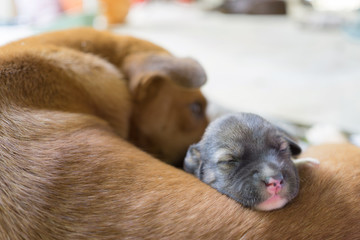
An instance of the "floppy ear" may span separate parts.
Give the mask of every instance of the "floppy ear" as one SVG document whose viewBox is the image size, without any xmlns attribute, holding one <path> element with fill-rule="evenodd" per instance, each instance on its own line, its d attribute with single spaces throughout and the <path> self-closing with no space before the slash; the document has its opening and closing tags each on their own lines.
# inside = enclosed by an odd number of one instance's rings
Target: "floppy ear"
<svg viewBox="0 0 360 240">
<path fill-rule="evenodd" d="M 187 152 L 184 162 L 184 169 L 185 171 L 190 173 L 193 174 L 198 177 L 199 170 L 201 163 L 201 156 L 199 146 L 198 144 L 194 144 L 190 146 Z"/>
<path fill-rule="evenodd" d="M 301 153 L 302 151 L 301 147 L 297 144 L 295 138 L 292 136 L 287 132 L 281 128 L 280 127 L 276 127 L 278 130 L 283 136 L 289 144 L 291 153 L 294 157 L 295 156 Z"/>
<path fill-rule="evenodd" d="M 147 101 L 151 98 L 157 95 L 157 93 L 163 83 L 168 80 L 167 76 L 165 76 L 159 73 L 148 73 L 138 76 L 136 77 L 138 78 L 133 78 L 131 82 L 129 87 L 132 94 L 137 102 Z"/>
<path fill-rule="evenodd" d="M 301 153 L 302 151 L 301 147 L 294 141 L 290 138 L 286 136 L 285 135 L 285 139 L 288 141 L 290 148 L 290 150 L 293 156 L 295 156 Z"/>
<path fill-rule="evenodd" d="M 136 92 L 140 85 L 143 89 L 147 86 L 151 86 L 154 79 L 170 80 L 182 87 L 191 88 L 198 88 L 204 84 L 205 84 L 207 78 L 204 70 L 198 62 L 190 58 L 178 58 L 167 54 L 151 53 L 137 53 L 139 54 L 134 54 L 128 57 L 124 60 L 124 65 L 123 70 L 129 82 L 130 91 Z"/>
</svg>

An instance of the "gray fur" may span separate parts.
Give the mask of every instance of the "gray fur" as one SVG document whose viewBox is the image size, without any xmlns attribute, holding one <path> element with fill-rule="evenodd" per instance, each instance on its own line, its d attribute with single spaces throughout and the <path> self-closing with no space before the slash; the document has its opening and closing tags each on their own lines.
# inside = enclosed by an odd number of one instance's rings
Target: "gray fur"
<svg viewBox="0 0 360 240">
<path fill-rule="evenodd" d="M 281 197 L 285 198 L 289 201 L 293 199 L 297 194 L 299 189 L 299 179 L 297 170 L 291 158 L 292 156 L 300 153 L 301 149 L 286 133 L 261 117 L 257 115 L 249 113 L 240 113 L 236 114 L 231 114 L 221 117 L 210 124 L 200 142 L 191 146 L 188 151 L 183 168 L 188 172 L 193 174 L 201 180 L 226 195 L 237 201 L 246 207 L 254 207 L 264 201 L 269 197 L 266 191 L 265 179 L 271 177 L 282 174 L 285 182 L 283 189 L 280 193 Z"/>
</svg>

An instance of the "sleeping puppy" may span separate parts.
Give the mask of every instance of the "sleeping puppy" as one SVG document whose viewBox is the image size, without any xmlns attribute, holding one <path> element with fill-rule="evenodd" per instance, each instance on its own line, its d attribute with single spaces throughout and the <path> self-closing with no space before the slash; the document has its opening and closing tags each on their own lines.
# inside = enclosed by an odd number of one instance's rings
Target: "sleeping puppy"
<svg viewBox="0 0 360 240">
<path fill-rule="evenodd" d="M 257 115 L 249 113 L 240 113 L 238 114 L 229 114 L 218 119 L 209 125 L 202 139 L 199 143 L 192 145 L 188 150 L 184 165 L 184 169 L 188 172 L 193 174 L 201 180 L 226 195 L 242 204 L 243 206 L 265 211 L 281 208 L 298 194 L 299 188 L 299 177 L 295 164 L 290 157 L 300 154 L 301 149 L 286 133 L 261 117 Z M 310 162 L 316 163 L 316 160 L 308 159 L 300 159 L 297 164 L 302 164 Z"/>
<path fill-rule="evenodd" d="M 200 140 L 208 123 L 205 113 L 206 101 L 199 88 L 206 82 L 206 73 L 200 64 L 194 59 L 176 57 L 163 48 L 147 41 L 127 36 L 123 36 L 104 31 L 99 31 L 89 28 L 79 28 L 41 34 L 14 42 L 0 48 L 0 122 L 2 118 L 1 112 L 5 105 L 8 109 L 9 102 L 16 106 L 61 111 L 65 114 L 73 112 L 91 115 L 106 121 L 116 134 L 163 161 L 172 165 L 181 166 L 189 145 Z"/>
</svg>

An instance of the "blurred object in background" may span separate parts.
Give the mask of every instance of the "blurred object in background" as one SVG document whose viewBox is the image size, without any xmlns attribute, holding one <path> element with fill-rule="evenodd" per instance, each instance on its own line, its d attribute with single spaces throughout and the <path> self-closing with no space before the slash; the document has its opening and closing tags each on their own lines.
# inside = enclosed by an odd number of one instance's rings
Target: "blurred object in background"
<svg viewBox="0 0 360 240">
<path fill-rule="evenodd" d="M 69 13 L 80 13 L 83 9 L 83 1 L 81 0 L 59 0 L 59 2 L 63 11 Z"/>
<path fill-rule="evenodd" d="M 61 10 L 61 14 L 53 21 L 48 23 L 47 25 L 37 26 L 42 31 L 66 29 L 72 27 L 80 27 L 87 26 L 92 27 L 95 19 L 98 14 L 98 4 L 97 0 L 58 0 Z"/>
<path fill-rule="evenodd" d="M 341 28 L 357 21 L 360 7 L 360 0 L 288 0 L 288 6 L 287 10 L 291 18 L 300 23 L 303 27 L 318 28 Z"/>
<path fill-rule="evenodd" d="M 106 18 L 106 21 L 108 25 L 124 23 L 127 15 L 129 11 L 131 3 L 130 0 L 100 0 L 101 6 L 101 11 Z"/>
<path fill-rule="evenodd" d="M 346 23 L 344 27 L 345 32 L 351 36 L 356 38 L 360 39 L 360 10 L 358 10 L 351 18 L 349 17 L 347 22 Z"/>
<path fill-rule="evenodd" d="M 350 134 L 350 139 L 351 143 L 359 147 L 360 147 L 360 134 L 352 134 L 351 136 Z"/>
<path fill-rule="evenodd" d="M 17 13 L 17 23 L 20 24 L 44 25 L 55 20 L 55 19 L 61 15 L 61 8 L 59 2 L 56 0 L 34 0 L 30 1 L 26 0 L 15 0 L 15 4 Z"/>
<path fill-rule="evenodd" d="M 1 0 L 0 3 L 0 25 L 9 24 L 14 24 L 16 21 L 16 9 L 14 0 Z"/>
<path fill-rule="evenodd" d="M 301 1 L 309 2 L 313 5 L 314 9 L 318 10 L 319 11 L 337 11 L 335 12 L 342 11 L 352 11 L 360 8 L 360 4 L 359 0 L 303 0 Z"/>
<path fill-rule="evenodd" d="M 106 28 L 110 25 L 115 24 L 124 23 L 130 7 L 130 0 L 31 0 L 0 0 L 0 25 L 25 25 L 33 27 L 40 31 L 57 30 L 73 27 L 92 26 L 99 28 Z"/>
<path fill-rule="evenodd" d="M 348 138 L 346 136 L 337 126 L 331 124 L 327 124 L 321 123 L 320 124 L 316 124 L 311 127 L 306 133 L 306 138 L 308 142 L 312 145 L 317 145 L 327 143 L 345 143 L 349 142 Z"/>
<path fill-rule="evenodd" d="M 87 26 L 91 27 L 98 12 L 98 7 L 97 0 L 58 0 L 61 10 L 61 14 L 55 20 L 51 22 L 47 25 L 37 26 L 42 31 L 66 29 L 72 27 L 78 27 Z"/>
<path fill-rule="evenodd" d="M 260 15 L 267 14 L 286 14 L 286 4 L 284 1 L 278 0 L 226 0 L 216 9 L 224 13 L 239 14 L 255 14 L 257 15 L 262 14 Z"/>
</svg>

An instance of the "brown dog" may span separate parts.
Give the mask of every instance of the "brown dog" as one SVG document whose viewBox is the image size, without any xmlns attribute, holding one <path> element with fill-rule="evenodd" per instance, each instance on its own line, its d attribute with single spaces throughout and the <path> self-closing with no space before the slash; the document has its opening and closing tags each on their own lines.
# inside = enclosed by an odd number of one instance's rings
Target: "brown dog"
<svg viewBox="0 0 360 240">
<path fill-rule="evenodd" d="M 188 145 L 199 140 L 208 122 L 205 116 L 206 101 L 198 88 L 206 82 L 206 76 L 204 70 L 196 61 L 188 58 L 177 58 L 172 56 L 165 50 L 151 43 L 130 37 L 121 37 L 110 34 L 89 29 L 77 29 L 53 33 L 37 36 L 19 41 L 6 46 L 1 49 L 1 79 L 6 82 L 7 89 L 2 89 L 2 101 L 10 101 L 3 106 L 10 104 L 19 107 L 33 108 L 76 113 L 84 113 L 95 116 L 106 121 L 119 136 L 130 140 L 136 145 L 141 147 L 166 162 L 173 164 L 182 164 Z M 130 90 L 130 95 L 126 84 Z"/>
<path fill-rule="evenodd" d="M 171 163 L 182 150 L 181 144 L 196 138 L 206 124 L 200 107 L 204 100 L 197 89 L 191 90 L 172 83 L 171 78 L 183 86 L 200 86 L 203 80 L 193 85 L 189 79 L 202 79 L 203 74 L 196 62 L 191 64 L 175 61 L 183 70 L 177 71 L 165 64 L 159 64 L 157 56 L 166 56 L 168 64 L 173 58 L 164 50 L 149 43 L 131 38 L 123 38 L 87 30 L 77 30 L 31 38 L 0 49 L 0 239 L 240 239 L 360 239 L 360 151 L 357 147 L 345 145 L 332 145 L 315 148 L 307 153 L 321 161 L 320 168 L 300 168 L 301 184 L 299 196 L 285 208 L 278 211 L 264 213 L 246 209 L 187 173 L 161 162 L 126 141 L 127 136 L 132 137 L 134 143 L 146 147 Z M 174 98 L 168 98 L 164 108 L 164 96 L 167 89 L 183 91 L 176 94 L 169 92 Z M 175 110 L 183 106 L 190 112 L 177 118 Z M 123 72 L 132 92 L 127 92 L 119 69 Z M 191 96 L 181 100 L 189 91 Z M 168 110 L 168 115 L 159 115 Z M 167 151 L 166 146 L 175 152 Z M 97 55 L 83 54 L 89 52 Z M 138 116 L 140 121 L 133 120 Z"/>
</svg>

